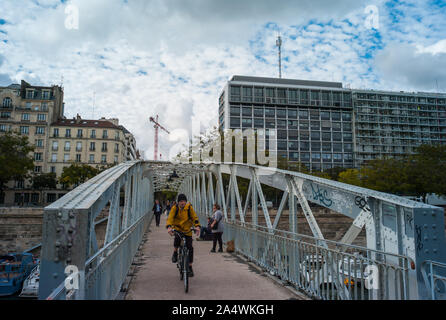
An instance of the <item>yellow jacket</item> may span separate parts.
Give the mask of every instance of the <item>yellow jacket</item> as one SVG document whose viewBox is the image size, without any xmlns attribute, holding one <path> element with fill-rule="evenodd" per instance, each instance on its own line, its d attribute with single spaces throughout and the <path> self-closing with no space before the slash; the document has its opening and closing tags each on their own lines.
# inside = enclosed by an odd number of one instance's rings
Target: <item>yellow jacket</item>
<svg viewBox="0 0 446 320">
<path fill-rule="evenodd" d="M 170 226 L 183 233 L 189 236 L 192 236 L 192 231 L 190 230 L 192 226 L 200 227 L 199 220 L 191 204 L 188 202 L 182 210 L 178 208 L 178 213 L 176 217 L 175 216 L 176 211 L 178 206 L 173 206 L 170 211 L 166 224 L 166 228 Z M 189 207 L 190 209 L 190 220 L 189 217 Z"/>
</svg>

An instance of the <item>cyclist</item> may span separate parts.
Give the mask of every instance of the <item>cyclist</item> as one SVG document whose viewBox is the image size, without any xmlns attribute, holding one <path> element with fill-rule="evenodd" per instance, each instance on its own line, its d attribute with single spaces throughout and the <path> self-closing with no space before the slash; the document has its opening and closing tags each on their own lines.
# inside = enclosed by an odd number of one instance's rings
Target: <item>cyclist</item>
<svg viewBox="0 0 446 320">
<path fill-rule="evenodd" d="M 192 267 L 193 259 L 192 233 L 191 229 L 193 226 L 197 236 L 200 231 L 200 225 L 199 220 L 191 204 L 187 202 L 187 197 L 183 194 L 179 194 L 177 204 L 171 208 L 166 224 L 167 231 L 171 236 L 174 235 L 173 230 L 174 229 L 181 232 L 185 234 L 186 238 L 186 246 L 189 250 L 189 277 L 193 277 L 193 271 Z M 176 263 L 178 259 L 178 248 L 179 248 L 181 239 L 175 234 L 174 245 L 174 251 L 172 257 L 172 262 Z"/>
</svg>

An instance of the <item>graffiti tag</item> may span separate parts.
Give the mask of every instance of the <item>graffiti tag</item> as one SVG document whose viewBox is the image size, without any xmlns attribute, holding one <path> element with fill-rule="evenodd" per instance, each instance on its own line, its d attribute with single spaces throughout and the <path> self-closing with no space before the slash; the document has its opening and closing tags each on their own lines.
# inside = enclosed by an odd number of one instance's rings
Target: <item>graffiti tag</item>
<svg viewBox="0 0 446 320">
<path fill-rule="evenodd" d="M 362 211 L 363 210 L 370 212 L 371 211 L 368 204 L 366 199 L 365 198 L 360 196 L 356 196 L 355 199 L 355 205 L 359 207 Z"/>
<path fill-rule="evenodd" d="M 313 199 L 319 201 L 326 206 L 329 207 L 333 204 L 333 202 L 328 196 L 328 191 L 323 189 L 320 189 L 318 185 L 316 185 L 316 191 L 314 188 L 312 183 L 311 186 L 313 195 Z"/>
</svg>

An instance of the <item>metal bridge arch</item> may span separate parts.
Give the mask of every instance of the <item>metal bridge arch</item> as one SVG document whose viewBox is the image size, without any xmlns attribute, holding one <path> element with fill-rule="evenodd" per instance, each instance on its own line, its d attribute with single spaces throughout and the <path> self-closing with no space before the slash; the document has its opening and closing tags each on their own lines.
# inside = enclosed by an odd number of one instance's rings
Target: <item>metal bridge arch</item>
<svg viewBox="0 0 446 320">
<path fill-rule="evenodd" d="M 165 190 L 185 193 L 204 223 L 206 216 L 210 214 L 214 202 L 220 203 L 225 217 L 225 239 L 235 241 L 237 251 L 311 295 L 324 299 L 410 299 L 445 298 L 443 290 L 433 280 L 443 279 L 446 259 L 443 210 L 438 208 L 391 195 L 295 172 L 238 163 L 212 164 L 179 164 L 157 161 L 139 162 L 135 161 L 121 164 L 106 171 L 77 188 L 45 209 L 42 250 L 41 288 L 38 298 L 114 299 L 118 293 L 144 233 L 151 221 L 154 192 Z M 340 242 L 325 240 L 308 203 L 313 202 L 352 218 L 353 223 Z M 284 191 L 277 215 L 272 222 L 262 190 L 262 184 Z M 364 292 L 364 276 L 356 276 L 356 270 L 375 263 L 379 271 L 378 289 Z M 103 248 L 98 248 L 94 230 L 99 213 L 109 203 L 106 234 Z M 313 237 L 297 234 L 297 204 L 299 204 L 310 227 Z M 79 269 L 78 278 L 79 288 L 66 287 L 65 267 L 72 264 Z M 364 226 L 367 234 L 367 249 L 350 245 Z M 237 183 L 237 176 L 250 180 L 247 196 L 243 204 Z M 289 230 L 276 230 L 287 201 L 289 209 Z M 252 223 L 246 223 L 245 218 L 249 205 L 252 210 Z M 363 282 L 360 288 L 347 284 L 353 278 Z M 263 214 L 267 227 L 257 225 L 259 214 Z M 223 184 L 222 174 L 228 174 L 230 178 L 228 189 Z M 169 178 L 175 169 L 178 179 Z M 322 288 L 329 283 L 335 291 Z M 123 207 L 119 202 L 124 190 Z"/>
</svg>

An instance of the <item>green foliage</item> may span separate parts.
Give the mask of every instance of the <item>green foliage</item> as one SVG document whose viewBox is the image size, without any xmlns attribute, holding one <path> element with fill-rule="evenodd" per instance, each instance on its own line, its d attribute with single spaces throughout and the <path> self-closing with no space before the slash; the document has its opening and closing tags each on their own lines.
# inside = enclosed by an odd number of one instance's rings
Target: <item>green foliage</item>
<svg viewBox="0 0 446 320">
<path fill-rule="evenodd" d="M 352 185 L 361 186 L 362 186 L 362 183 L 360 177 L 360 171 L 357 169 L 347 169 L 347 170 L 340 172 L 338 178 L 339 176 L 338 181 L 341 182 Z"/>
<path fill-rule="evenodd" d="M 57 186 L 57 181 L 56 174 L 54 173 L 44 173 L 42 174 L 34 175 L 32 180 L 33 182 L 33 188 L 37 190 L 50 189 L 55 189 Z"/>
<path fill-rule="evenodd" d="M 22 180 L 28 177 L 27 173 L 34 168 L 33 156 L 29 154 L 34 151 L 34 146 L 30 145 L 27 136 L 23 136 L 15 133 L 8 133 L 0 134 L 0 191 L 3 191 L 5 184 L 11 180 Z"/>
<path fill-rule="evenodd" d="M 91 166 L 84 164 L 81 165 L 73 164 L 69 167 L 65 167 L 59 180 L 60 183 L 68 186 L 81 184 L 95 176 L 100 173 L 100 169 L 95 168 Z"/>
<path fill-rule="evenodd" d="M 339 181 L 346 183 L 384 192 L 402 195 L 422 196 L 424 200 L 427 194 L 433 193 L 439 195 L 446 195 L 446 146 L 434 145 L 421 145 L 414 154 L 402 159 L 377 159 L 367 162 L 360 170 L 354 169 L 349 169 L 339 173 Z"/>
<path fill-rule="evenodd" d="M 424 200 L 428 193 L 434 193 L 438 195 L 446 195 L 446 145 L 422 145 L 417 148 L 417 153 L 410 157 L 407 162 L 407 175 L 412 187 L 411 192 L 421 197 L 422 195 Z"/>
</svg>

